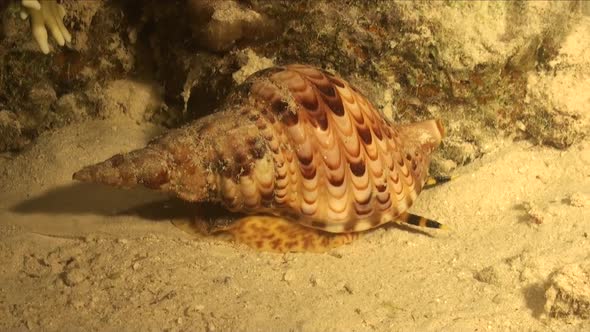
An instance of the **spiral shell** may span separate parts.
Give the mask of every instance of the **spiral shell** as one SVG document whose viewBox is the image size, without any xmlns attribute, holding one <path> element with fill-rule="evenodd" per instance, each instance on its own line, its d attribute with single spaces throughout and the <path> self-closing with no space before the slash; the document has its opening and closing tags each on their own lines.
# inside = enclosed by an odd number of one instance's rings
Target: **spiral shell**
<svg viewBox="0 0 590 332">
<path fill-rule="evenodd" d="M 221 202 L 229 210 L 252 214 L 268 214 L 281 216 L 305 226 L 334 233 L 361 231 L 398 219 L 413 203 L 425 183 L 431 151 L 439 145 L 444 133 L 440 120 L 432 120 L 401 126 L 390 123 L 356 88 L 337 76 L 307 65 L 288 65 L 264 70 L 252 76 L 232 93 L 217 112 L 156 139 L 145 148 L 123 155 L 117 155 L 102 163 L 85 168 L 74 175 L 75 179 L 128 187 L 138 184 L 173 193 L 186 200 L 195 201 Z"/>
</svg>

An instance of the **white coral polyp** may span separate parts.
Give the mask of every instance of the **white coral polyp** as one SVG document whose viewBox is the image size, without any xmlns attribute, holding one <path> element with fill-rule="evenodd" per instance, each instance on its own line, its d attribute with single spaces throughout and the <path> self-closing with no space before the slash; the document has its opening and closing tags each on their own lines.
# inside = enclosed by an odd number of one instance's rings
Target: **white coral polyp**
<svg viewBox="0 0 590 332">
<path fill-rule="evenodd" d="M 71 35 L 63 23 L 66 12 L 63 6 L 58 4 L 56 0 L 22 0 L 21 4 L 22 8 L 21 13 L 21 18 L 25 19 L 30 16 L 32 33 L 35 40 L 44 54 L 48 54 L 50 50 L 47 35 L 47 30 L 51 31 L 52 36 L 60 46 L 64 46 L 66 42 L 71 42 Z"/>
</svg>

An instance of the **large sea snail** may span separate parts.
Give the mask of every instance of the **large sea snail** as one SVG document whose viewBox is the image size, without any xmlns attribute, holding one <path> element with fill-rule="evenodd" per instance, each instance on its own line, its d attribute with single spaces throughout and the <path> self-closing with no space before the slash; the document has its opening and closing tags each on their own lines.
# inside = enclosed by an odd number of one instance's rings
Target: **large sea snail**
<svg viewBox="0 0 590 332">
<path fill-rule="evenodd" d="M 232 211 L 250 215 L 222 227 L 247 244 L 265 249 L 281 251 L 320 250 L 348 240 L 357 232 L 373 228 L 388 222 L 400 222 L 436 228 L 442 226 L 438 222 L 413 215 L 407 212 L 426 182 L 431 153 L 441 142 L 445 132 L 439 119 L 404 125 L 394 125 L 354 87 L 339 77 L 311 66 L 295 64 L 265 69 L 251 76 L 233 92 L 216 112 L 153 140 L 144 148 L 124 154 L 118 154 L 101 163 L 86 167 L 74 174 L 76 180 L 101 183 L 127 188 L 139 185 L 174 194 L 184 200 L 194 202 L 215 202 Z"/>
</svg>

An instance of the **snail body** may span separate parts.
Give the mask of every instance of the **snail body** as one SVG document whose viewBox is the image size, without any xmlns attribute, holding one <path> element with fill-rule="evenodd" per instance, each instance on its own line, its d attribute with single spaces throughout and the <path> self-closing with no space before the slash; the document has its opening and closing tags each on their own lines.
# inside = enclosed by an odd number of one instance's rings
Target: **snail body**
<svg viewBox="0 0 590 332">
<path fill-rule="evenodd" d="M 266 69 L 255 74 L 235 90 L 216 112 L 155 139 L 144 148 L 115 156 L 101 163 L 87 167 L 74 174 L 74 179 L 123 187 L 143 186 L 172 193 L 185 200 L 195 202 L 218 202 L 229 210 L 251 215 L 264 214 L 283 217 L 294 223 L 332 233 L 346 233 L 366 230 L 404 217 L 426 182 L 431 153 L 440 143 L 445 133 L 439 119 L 404 125 L 393 125 L 354 87 L 342 79 L 325 71 L 304 65 L 288 65 Z"/>
</svg>

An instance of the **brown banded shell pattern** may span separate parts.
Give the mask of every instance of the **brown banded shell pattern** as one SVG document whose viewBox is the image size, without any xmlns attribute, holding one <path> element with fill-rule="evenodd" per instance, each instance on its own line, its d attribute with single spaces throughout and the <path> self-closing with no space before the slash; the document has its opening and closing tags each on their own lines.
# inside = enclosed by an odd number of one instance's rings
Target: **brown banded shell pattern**
<svg viewBox="0 0 590 332">
<path fill-rule="evenodd" d="M 409 208 L 422 188 L 426 175 L 424 159 L 429 156 L 418 149 L 410 155 L 406 152 L 400 132 L 355 88 L 340 78 L 313 67 L 301 65 L 271 68 L 255 76 L 248 82 L 250 105 L 256 105 L 248 121 L 254 121 L 268 149 L 265 156 L 255 160 L 252 169 L 237 180 L 230 177 L 217 178 L 222 202 L 231 210 L 252 213 L 267 213 L 284 216 L 306 226 L 335 233 L 361 231 L 392 221 Z"/>
</svg>

